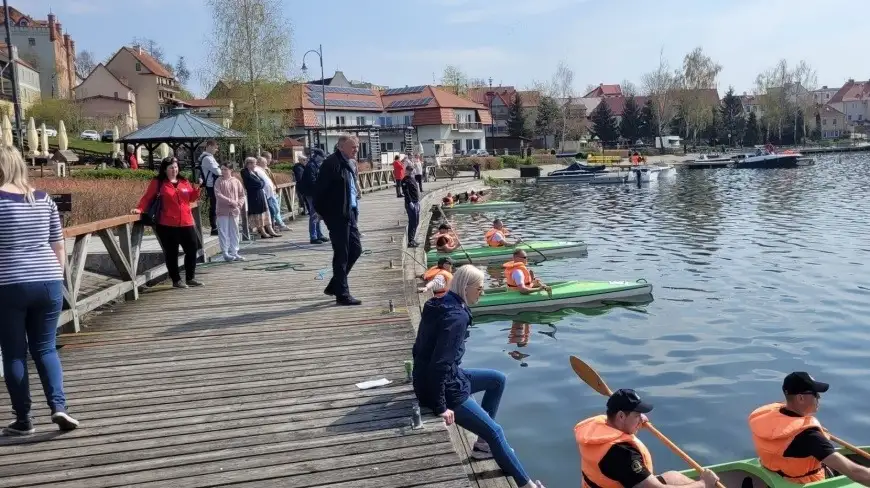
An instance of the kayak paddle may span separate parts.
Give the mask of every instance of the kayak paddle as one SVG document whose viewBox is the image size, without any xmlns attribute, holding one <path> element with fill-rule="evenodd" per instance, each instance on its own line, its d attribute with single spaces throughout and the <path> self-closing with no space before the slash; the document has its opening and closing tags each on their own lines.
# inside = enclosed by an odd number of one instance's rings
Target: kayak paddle
<svg viewBox="0 0 870 488">
<path fill-rule="evenodd" d="M 849 443 L 830 433 L 829 431 L 825 430 L 825 431 L 833 441 L 850 450 L 854 453 L 860 456 L 865 458 L 870 459 L 870 454 L 869 454 L 860 448 Z"/>
<path fill-rule="evenodd" d="M 611 396 L 612 392 L 597 372 L 584 362 L 577 357 L 572 355 L 570 358 L 570 362 L 574 371 L 585 383 L 604 396 Z M 645 422 L 643 425 L 664 444 L 694 469 L 700 475 L 704 468 L 683 451 L 653 426 L 651 422 Z M 721 482 L 717 482 L 717 488 L 725 488 Z"/>
</svg>

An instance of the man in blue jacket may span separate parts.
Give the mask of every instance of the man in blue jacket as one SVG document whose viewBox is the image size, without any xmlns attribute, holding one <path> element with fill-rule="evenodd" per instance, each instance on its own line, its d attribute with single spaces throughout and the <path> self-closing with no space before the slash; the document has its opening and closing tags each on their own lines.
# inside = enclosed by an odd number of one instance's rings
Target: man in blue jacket
<svg viewBox="0 0 870 488">
<path fill-rule="evenodd" d="M 314 188 L 314 209 L 326 223 L 331 239 L 333 251 L 333 276 L 323 293 L 335 297 L 337 305 L 359 305 L 363 302 L 351 296 L 348 283 L 348 275 L 362 251 L 360 235 L 357 225 L 358 213 L 358 202 L 355 185 L 355 172 L 350 161 L 356 158 L 359 147 L 358 139 L 353 135 L 343 134 L 339 138 L 337 151 L 325 159 L 319 171 Z"/>
<path fill-rule="evenodd" d="M 309 216 L 309 235 L 311 244 L 320 244 L 331 240 L 325 237 L 322 232 L 320 222 L 320 217 L 314 209 L 314 192 L 319 172 L 325 156 L 324 152 L 317 148 L 310 149 L 309 160 L 303 167 L 304 171 L 297 183 L 297 189 L 302 195 L 303 200 Z"/>
</svg>

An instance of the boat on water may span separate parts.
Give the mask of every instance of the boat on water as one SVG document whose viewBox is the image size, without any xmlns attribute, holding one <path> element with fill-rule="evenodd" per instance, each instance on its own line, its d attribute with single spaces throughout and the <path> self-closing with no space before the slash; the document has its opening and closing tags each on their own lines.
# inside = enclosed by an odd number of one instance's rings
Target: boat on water
<svg viewBox="0 0 870 488">
<path fill-rule="evenodd" d="M 556 310 L 593 302 L 618 302 L 623 299 L 629 300 L 652 294 L 652 285 L 641 279 L 636 281 L 594 281 L 576 280 L 547 283 L 552 289 L 552 294 L 542 291 L 523 294 L 516 290 L 505 288 L 497 288 L 487 289 L 476 304 L 470 306 L 473 315 L 510 315 L 520 310 Z"/>
<path fill-rule="evenodd" d="M 791 150 L 787 150 L 780 153 L 777 153 L 769 146 L 764 149 L 758 148 L 755 153 L 743 154 L 735 156 L 735 168 L 752 169 L 785 168 L 792 168 L 809 165 L 815 162 L 804 157 L 801 153 Z"/>
<path fill-rule="evenodd" d="M 717 154 L 702 154 L 694 160 L 687 161 L 682 165 L 688 169 L 703 169 L 727 167 L 734 167 L 735 163 L 734 159 L 728 156 L 724 156 Z"/>
<path fill-rule="evenodd" d="M 530 261 L 536 262 L 548 259 L 581 255 L 587 252 L 587 246 L 584 242 L 570 241 L 530 241 L 520 243 L 515 246 L 492 247 L 488 246 L 468 247 L 460 248 L 450 253 L 442 253 L 432 250 L 427 252 L 427 264 L 431 266 L 437 263 L 438 259 L 449 256 L 455 264 L 476 264 L 503 263 L 512 259 L 513 252 L 518 248 L 526 251 Z"/>
<path fill-rule="evenodd" d="M 801 486 L 805 488 L 856 488 L 864 486 L 852 481 L 845 476 L 837 476 L 820 481 L 802 485 L 795 484 L 762 467 L 756 457 L 742 460 L 708 466 L 706 467 L 718 475 L 721 483 L 727 488 L 797 488 Z M 840 448 L 838 452 L 856 463 L 865 465 L 866 461 L 858 455 L 845 448 Z M 697 472 L 693 470 L 686 470 L 681 473 L 697 480 Z M 867 453 L 870 446 L 864 446 L 859 448 Z"/>
<path fill-rule="evenodd" d="M 673 166 L 667 165 L 662 166 L 656 165 L 645 165 L 641 166 L 636 166 L 629 169 L 629 182 L 635 182 L 648 183 L 656 181 L 661 177 L 669 176 L 675 173 Z"/>
<path fill-rule="evenodd" d="M 524 202 L 506 201 L 483 201 L 485 202 L 473 203 L 467 203 L 455 204 L 451 206 L 441 206 L 441 210 L 447 213 L 467 213 L 474 212 L 498 210 L 514 208 L 520 208 L 524 206 Z"/>
</svg>

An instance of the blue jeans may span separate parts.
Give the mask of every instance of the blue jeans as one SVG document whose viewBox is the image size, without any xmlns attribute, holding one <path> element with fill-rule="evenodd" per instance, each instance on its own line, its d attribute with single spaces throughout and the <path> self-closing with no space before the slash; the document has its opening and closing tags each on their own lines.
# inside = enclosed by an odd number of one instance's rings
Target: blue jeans
<svg viewBox="0 0 870 488">
<path fill-rule="evenodd" d="M 280 204 L 276 195 L 271 197 L 267 198 L 267 203 L 268 207 L 271 217 L 271 222 L 279 226 L 285 226 L 285 225 L 280 212 Z"/>
<path fill-rule="evenodd" d="M 519 487 L 528 483 L 530 479 L 508 444 L 501 427 L 494 420 L 506 382 L 506 377 L 499 371 L 487 369 L 463 369 L 470 382 L 471 395 L 484 390 L 483 401 L 479 404 L 470 396 L 460 405 L 454 409 L 455 421 L 461 427 L 477 435 L 489 444 L 493 457 L 499 466 L 507 475 L 512 476 Z"/>
<path fill-rule="evenodd" d="M 44 393 L 52 413 L 66 410 L 61 364 L 56 349 L 56 332 L 63 301 L 62 281 L 40 281 L 0 286 L 0 347 L 2 351 L 5 380 L 14 412 L 19 420 L 28 420 L 31 408 L 27 366 L 27 355 L 28 347 L 42 383 Z"/>
<path fill-rule="evenodd" d="M 324 237 L 321 228 L 321 222 L 319 217 L 314 210 L 314 202 L 312 197 L 306 197 L 307 209 L 309 216 L 309 232 L 310 240 L 320 239 Z"/>
</svg>

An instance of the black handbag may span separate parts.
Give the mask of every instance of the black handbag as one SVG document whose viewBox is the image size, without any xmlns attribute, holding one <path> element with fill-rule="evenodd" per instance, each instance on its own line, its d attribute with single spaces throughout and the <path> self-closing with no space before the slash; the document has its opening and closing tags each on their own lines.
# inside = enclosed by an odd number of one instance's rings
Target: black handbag
<svg viewBox="0 0 870 488">
<path fill-rule="evenodd" d="M 158 189 L 158 192 L 144 213 L 141 214 L 141 220 L 144 225 L 154 227 L 157 225 L 162 205 L 161 194 Z"/>
</svg>

